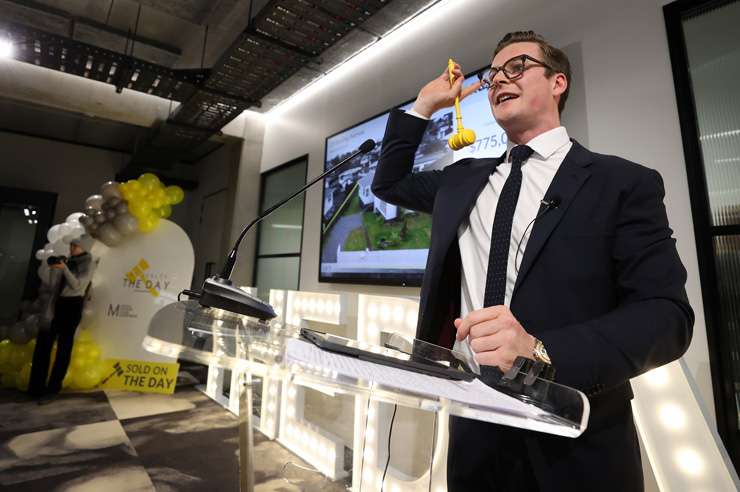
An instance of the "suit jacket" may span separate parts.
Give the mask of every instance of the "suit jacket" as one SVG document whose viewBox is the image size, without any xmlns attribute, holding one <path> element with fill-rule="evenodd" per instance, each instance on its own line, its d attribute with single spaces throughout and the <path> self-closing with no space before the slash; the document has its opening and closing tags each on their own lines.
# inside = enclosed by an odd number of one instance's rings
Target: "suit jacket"
<svg viewBox="0 0 740 492">
<path fill-rule="evenodd" d="M 614 408 L 628 408 L 632 394 L 628 379 L 680 357 L 690 344 L 694 316 L 685 292 L 686 272 L 678 256 L 663 204 L 664 189 L 660 175 L 655 171 L 617 157 L 593 153 L 575 142 L 555 175 L 545 197 L 560 203 L 536 220 L 526 247 L 510 303 L 510 310 L 528 332 L 543 341 L 556 371 L 556 382 L 579 389 L 588 395 L 592 406 L 589 430 L 578 441 L 598 433 L 603 426 L 613 424 Z M 422 287 L 417 337 L 451 348 L 455 332 L 452 322 L 460 313 L 461 261 L 457 238 L 458 225 L 466 221 L 483 186 L 502 159 L 464 159 L 440 170 L 411 174 L 414 155 L 429 122 L 395 110 L 389 119 L 371 191 L 383 200 L 400 206 L 432 214 L 432 238 Z M 530 448 L 530 455 L 543 455 L 546 464 L 548 452 L 557 453 L 561 462 L 564 449 L 576 445 L 572 443 Z M 573 473 L 572 463 L 556 470 L 542 464 L 538 472 L 564 476 Z M 633 441 L 617 452 L 635 452 Z"/>
</svg>

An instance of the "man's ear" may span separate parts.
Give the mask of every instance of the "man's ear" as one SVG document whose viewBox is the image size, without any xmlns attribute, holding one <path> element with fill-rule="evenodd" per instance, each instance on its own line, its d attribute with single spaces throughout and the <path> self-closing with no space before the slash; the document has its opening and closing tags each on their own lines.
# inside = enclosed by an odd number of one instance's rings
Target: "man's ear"
<svg viewBox="0 0 740 492">
<path fill-rule="evenodd" d="M 568 81 L 566 77 L 563 73 L 556 73 L 553 77 L 553 95 L 559 96 L 563 94 L 567 90 L 568 86 Z"/>
</svg>

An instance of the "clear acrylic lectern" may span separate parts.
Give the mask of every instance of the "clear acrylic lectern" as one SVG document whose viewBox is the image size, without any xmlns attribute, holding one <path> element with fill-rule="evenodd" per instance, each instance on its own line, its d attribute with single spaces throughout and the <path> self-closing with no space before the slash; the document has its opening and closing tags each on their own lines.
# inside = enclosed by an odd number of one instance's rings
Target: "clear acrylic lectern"
<svg viewBox="0 0 740 492">
<path fill-rule="evenodd" d="M 374 400 L 568 437 L 577 437 L 586 429 L 589 413 L 589 403 L 584 393 L 543 379 L 530 380 L 526 386 L 507 385 L 493 389 L 477 378 L 469 381 L 446 379 L 326 351 L 301 337 L 299 328 L 275 322 L 269 323 L 218 309 L 204 308 L 196 301 L 184 301 L 168 305 L 154 315 L 143 343 L 144 349 L 158 354 L 221 367 L 244 374 L 240 395 L 239 429 L 240 433 L 240 485 L 243 492 L 253 492 L 252 408 L 251 382 L 253 376 L 289 377 L 292 383 L 308 387 L 326 388 L 335 394 L 359 395 Z M 415 340 L 403 348 L 402 343 L 386 344 L 382 347 L 353 342 L 357 349 L 403 359 L 414 358 L 420 349 L 426 358 L 435 357 L 444 365 L 460 356 L 446 349 Z"/>
</svg>

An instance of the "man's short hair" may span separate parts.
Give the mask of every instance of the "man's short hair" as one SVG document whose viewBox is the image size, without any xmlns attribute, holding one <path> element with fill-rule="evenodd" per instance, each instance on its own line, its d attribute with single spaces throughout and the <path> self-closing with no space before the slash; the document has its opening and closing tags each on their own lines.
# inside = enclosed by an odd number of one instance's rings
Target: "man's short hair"
<svg viewBox="0 0 740 492">
<path fill-rule="evenodd" d="M 561 50 L 551 45 L 540 35 L 531 30 L 529 31 L 516 31 L 508 33 L 502 38 L 496 47 L 492 58 L 496 56 L 502 49 L 509 45 L 522 42 L 532 42 L 538 44 L 543 55 L 543 62 L 550 66 L 552 70 L 546 68 L 545 76 L 549 77 L 557 73 L 563 73 L 567 80 L 568 84 L 565 91 L 561 94 L 558 105 L 559 112 L 561 115 L 569 94 L 571 76 L 570 63 L 566 54 Z"/>
</svg>

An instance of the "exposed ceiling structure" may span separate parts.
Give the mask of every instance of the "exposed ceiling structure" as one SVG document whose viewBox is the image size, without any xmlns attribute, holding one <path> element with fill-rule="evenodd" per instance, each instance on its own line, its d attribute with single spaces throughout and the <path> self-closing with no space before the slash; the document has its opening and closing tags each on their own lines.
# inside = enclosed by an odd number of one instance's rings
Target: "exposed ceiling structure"
<svg viewBox="0 0 740 492">
<path fill-rule="evenodd" d="M 177 161 L 191 161 L 204 150 L 204 145 L 226 125 L 246 109 L 267 110 L 436 2 L 429 0 L 160 0 L 0 0 L 0 37 L 9 38 L 15 47 L 14 59 L 109 84 L 114 91 L 137 91 L 180 102 L 166 120 L 157 123 L 139 139 L 126 173 L 133 174 L 153 166 L 166 167 Z"/>
</svg>

